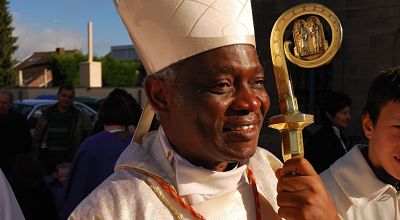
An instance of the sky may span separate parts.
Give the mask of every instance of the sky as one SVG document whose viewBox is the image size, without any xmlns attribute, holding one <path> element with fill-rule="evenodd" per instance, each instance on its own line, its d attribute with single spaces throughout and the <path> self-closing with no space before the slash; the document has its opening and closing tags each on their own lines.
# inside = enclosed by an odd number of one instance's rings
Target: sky
<svg viewBox="0 0 400 220">
<path fill-rule="evenodd" d="M 93 48 L 95 56 L 102 56 L 108 53 L 111 46 L 131 44 L 131 41 L 115 8 L 113 0 L 9 0 L 8 8 L 13 18 L 14 36 L 18 37 L 17 44 L 19 48 L 14 54 L 14 58 L 18 60 L 23 58 L 34 52 L 45 51 L 53 51 L 57 47 L 64 47 L 64 49 L 78 49 L 87 55 L 87 25 L 88 21 L 92 21 L 93 25 Z"/>
</svg>

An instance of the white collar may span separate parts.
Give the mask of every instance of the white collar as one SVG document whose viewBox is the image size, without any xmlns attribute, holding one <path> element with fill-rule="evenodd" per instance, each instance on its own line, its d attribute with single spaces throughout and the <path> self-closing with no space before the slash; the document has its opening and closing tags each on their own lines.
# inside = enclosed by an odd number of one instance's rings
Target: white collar
<svg viewBox="0 0 400 220">
<path fill-rule="evenodd" d="M 355 145 L 347 154 L 332 165 L 330 169 L 334 179 L 335 179 L 339 186 L 354 205 L 361 206 L 366 203 L 371 202 L 380 197 L 387 189 L 396 191 L 394 187 L 389 184 L 386 184 L 382 182 L 376 177 L 371 168 L 370 168 L 360 150 L 360 148 L 367 147 L 362 145 Z"/>
<path fill-rule="evenodd" d="M 348 151 L 347 148 L 342 139 L 341 136 L 339 128 L 333 125 L 332 124 L 332 128 L 334 132 L 334 133 L 338 138 L 342 146 L 342 147 L 346 153 Z"/>
<path fill-rule="evenodd" d="M 109 130 L 105 130 L 110 133 L 114 133 L 126 130 L 124 129 L 113 129 Z"/>
<path fill-rule="evenodd" d="M 162 128 L 160 126 L 159 132 L 161 144 L 163 148 L 168 161 L 169 161 L 175 172 L 178 192 L 180 196 L 188 196 L 192 204 L 216 197 L 225 193 L 235 190 L 246 183 L 246 178 L 244 178 L 244 174 L 247 168 L 248 160 L 242 162 L 243 165 L 226 172 L 218 172 L 195 166 L 175 152 L 169 143 Z"/>
</svg>

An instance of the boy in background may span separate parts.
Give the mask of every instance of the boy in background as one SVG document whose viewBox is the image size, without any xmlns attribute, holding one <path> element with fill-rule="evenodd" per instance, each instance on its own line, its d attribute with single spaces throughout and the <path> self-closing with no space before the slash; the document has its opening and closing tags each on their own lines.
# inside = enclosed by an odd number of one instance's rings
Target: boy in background
<svg viewBox="0 0 400 220">
<path fill-rule="evenodd" d="M 356 145 L 351 151 L 341 158 L 327 170 L 321 174 L 321 176 L 336 206 L 338 211 L 343 219 L 400 219 L 400 150 L 400 69 L 399 67 L 383 73 L 376 77 L 369 90 L 367 102 L 362 117 L 362 127 L 365 135 L 369 142 L 368 146 Z"/>
</svg>

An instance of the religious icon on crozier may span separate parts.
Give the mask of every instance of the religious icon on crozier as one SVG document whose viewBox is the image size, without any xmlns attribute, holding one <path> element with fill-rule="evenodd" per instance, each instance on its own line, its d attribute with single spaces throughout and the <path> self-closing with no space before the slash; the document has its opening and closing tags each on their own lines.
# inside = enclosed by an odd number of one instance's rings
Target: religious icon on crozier
<svg viewBox="0 0 400 220">
<path fill-rule="evenodd" d="M 294 55 L 298 58 L 304 60 L 312 60 L 317 58 L 323 55 L 323 53 L 328 49 L 328 43 L 325 39 L 324 33 L 323 26 L 319 18 L 315 16 L 307 17 L 307 20 L 300 19 L 295 22 L 293 26 L 293 37 L 295 46 L 294 47 Z"/>
</svg>

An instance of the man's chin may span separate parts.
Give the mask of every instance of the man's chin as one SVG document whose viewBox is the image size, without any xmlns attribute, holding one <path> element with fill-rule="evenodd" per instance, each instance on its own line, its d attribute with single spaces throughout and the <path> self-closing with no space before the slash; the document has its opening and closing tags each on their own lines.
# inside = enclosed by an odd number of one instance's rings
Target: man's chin
<svg viewBox="0 0 400 220">
<path fill-rule="evenodd" d="M 256 152 L 257 146 L 258 145 L 244 146 L 239 146 L 231 145 L 231 148 L 229 149 L 233 149 L 230 153 L 229 157 L 233 160 L 228 162 L 235 162 L 251 158 Z"/>
</svg>

